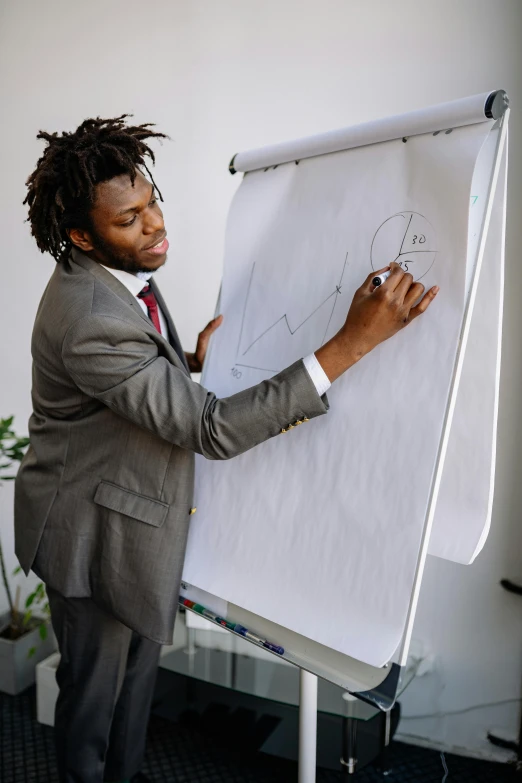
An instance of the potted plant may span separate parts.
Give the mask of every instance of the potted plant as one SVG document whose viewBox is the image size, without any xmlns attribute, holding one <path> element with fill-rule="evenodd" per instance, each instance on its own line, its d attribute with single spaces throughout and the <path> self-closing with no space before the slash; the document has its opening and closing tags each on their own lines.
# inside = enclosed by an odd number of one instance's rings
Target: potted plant
<svg viewBox="0 0 522 783">
<path fill-rule="evenodd" d="M 20 586 L 17 587 L 14 600 L 7 574 L 4 556 L 0 538 L 0 567 L 4 589 L 8 600 L 9 610 L 0 617 L 0 691 L 15 695 L 34 683 L 36 663 L 49 655 L 55 648 L 55 641 L 52 634 L 48 633 L 50 612 L 43 583 L 39 583 L 27 598 L 24 607 L 20 607 Z M 15 476 L 10 472 L 14 464 L 21 461 L 29 442 L 28 438 L 17 436 L 12 428 L 13 416 L 6 419 L 0 419 L 0 481 L 12 480 Z M 14 574 L 20 573 L 21 568 L 16 568 Z"/>
</svg>

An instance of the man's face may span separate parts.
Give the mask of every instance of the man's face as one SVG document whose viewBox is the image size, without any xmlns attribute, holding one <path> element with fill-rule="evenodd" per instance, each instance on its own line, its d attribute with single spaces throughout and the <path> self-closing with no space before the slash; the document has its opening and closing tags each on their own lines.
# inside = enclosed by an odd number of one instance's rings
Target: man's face
<svg viewBox="0 0 522 783">
<path fill-rule="evenodd" d="M 97 185 L 95 202 L 91 211 L 92 231 L 71 230 L 70 237 L 74 244 L 96 261 L 112 268 L 120 269 L 134 274 L 138 272 L 153 272 L 165 263 L 169 246 L 164 225 L 163 215 L 154 195 L 154 187 L 138 170 L 133 187 L 129 176 L 121 175 Z"/>
</svg>

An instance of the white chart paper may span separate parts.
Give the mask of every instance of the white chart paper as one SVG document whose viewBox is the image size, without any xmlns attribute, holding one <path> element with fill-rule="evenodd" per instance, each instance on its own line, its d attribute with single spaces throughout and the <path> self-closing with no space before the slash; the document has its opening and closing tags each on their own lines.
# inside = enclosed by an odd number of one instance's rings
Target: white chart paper
<svg viewBox="0 0 522 783">
<path fill-rule="evenodd" d="M 496 190 L 466 349 L 456 405 L 450 432 L 448 447 L 429 545 L 429 553 L 441 557 L 465 564 L 471 563 L 483 548 L 490 526 L 493 500 L 502 323 L 507 156 L 507 149 L 502 158 L 499 179 Z M 485 200 L 490 179 L 497 133 L 491 133 L 481 153 L 473 179 L 470 215 L 470 246 L 468 254 L 468 267 L 472 266 L 476 253 L 480 216 L 475 216 L 477 209 Z"/>
<path fill-rule="evenodd" d="M 224 398 L 268 377 L 316 349 L 342 326 L 354 292 L 370 271 L 397 259 L 428 287 L 437 283 L 442 290 L 428 313 L 352 367 L 329 391 L 329 414 L 274 439 L 229 462 L 197 462 L 197 520 L 191 526 L 184 575 L 187 582 L 327 646 L 377 667 L 391 659 L 400 641 L 407 616 L 465 305 L 470 194 L 475 161 L 493 123 L 486 122 L 443 133 L 431 133 L 357 148 L 247 173 L 234 199 L 229 215 L 221 302 L 225 320 L 216 335 L 205 373 L 205 385 Z"/>
</svg>

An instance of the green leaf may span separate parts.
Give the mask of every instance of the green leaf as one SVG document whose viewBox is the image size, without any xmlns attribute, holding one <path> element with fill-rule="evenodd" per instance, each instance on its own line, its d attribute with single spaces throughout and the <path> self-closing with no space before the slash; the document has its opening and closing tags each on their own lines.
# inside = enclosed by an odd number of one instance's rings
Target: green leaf
<svg viewBox="0 0 522 783">
<path fill-rule="evenodd" d="M 27 598 L 25 603 L 25 607 L 28 608 L 32 605 L 35 599 L 37 593 L 33 592 Z"/>
<path fill-rule="evenodd" d="M 19 437 L 12 429 L 12 425 L 14 417 L 12 416 L 5 419 L 0 419 L 0 460 L 3 460 L 0 464 L 0 478 L 7 480 L 12 480 L 14 476 L 4 476 L 1 472 L 9 467 L 15 462 L 22 462 L 25 452 L 30 440 L 26 437 Z"/>
<path fill-rule="evenodd" d="M 48 635 L 47 626 L 45 622 L 39 626 L 39 632 L 40 638 L 44 641 L 46 640 Z"/>
<path fill-rule="evenodd" d="M 36 647 L 33 647 L 29 649 L 28 654 L 28 658 L 30 658 L 34 656 L 36 652 Z"/>
<path fill-rule="evenodd" d="M 18 566 L 13 570 L 12 575 L 13 576 L 15 576 L 21 573 L 22 569 L 21 566 Z"/>
<path fill-rule="evenodd" d="M 24 614 L 23 623 L 26 626 L 30 621 L 32 616 L 32 612 L 29 610 Z"/>
</svg>

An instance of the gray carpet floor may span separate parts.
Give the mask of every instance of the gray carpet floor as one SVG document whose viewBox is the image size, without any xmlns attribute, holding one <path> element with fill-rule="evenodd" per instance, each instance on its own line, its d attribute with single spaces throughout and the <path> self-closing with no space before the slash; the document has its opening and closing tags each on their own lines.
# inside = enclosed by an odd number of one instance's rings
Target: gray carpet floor
<svg viewBox="0 0 522 783">
<path fill-rule="evenodd" d="M 143 771 L 156 783 L 294 783 L 297 779 L 297 764 L 229 745 L 225 747 L 195 722 L 183 726 L 153 714 L 149 724 L 146 762 Z M 40 725 L 36 720 L 35 689 L 31 688 L 15 698 L 0 693 L 0 783 L 57 783 L 52 728 Z M 394 742 L 390 749 L 391 771 L 385 778 L 377 767 L 369 766 L 348 778 L 356 783 L 514 783 L 522 780 L 511 767 L 448 755 L 442 758 L 440 753 Z M 340 783 L 348 779 L 344 773 L 318 769 L 317 783 Z"/>
</svg>

